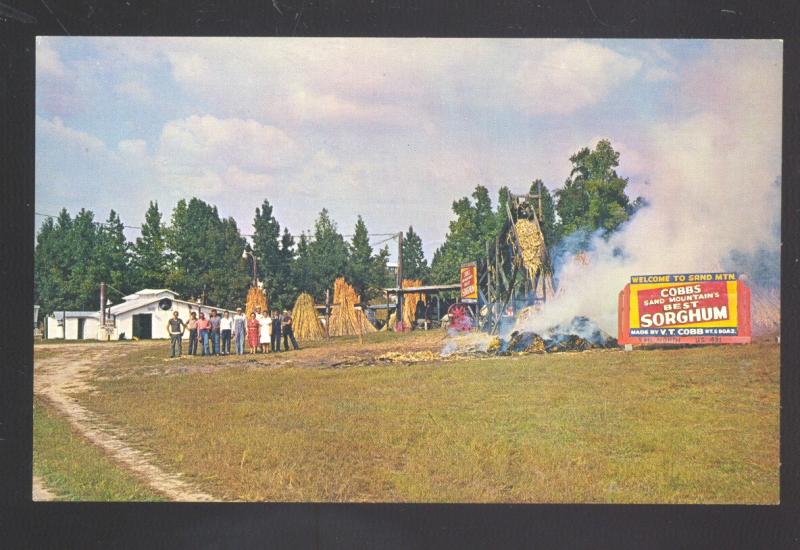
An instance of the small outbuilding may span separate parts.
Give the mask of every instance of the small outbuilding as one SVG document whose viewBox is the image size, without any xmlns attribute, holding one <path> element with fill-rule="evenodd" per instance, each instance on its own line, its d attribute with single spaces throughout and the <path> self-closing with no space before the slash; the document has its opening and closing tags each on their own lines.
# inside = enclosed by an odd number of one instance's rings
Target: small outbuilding
<svg viewBox="0 0 800 550">
<path fill-rule="evenodd" d="M 176 298 L 178 294 L 170 289 L 144 289 L 124 297 L 122 302 L 112 306 L 106 310 L 106 321 L 103 327 L 100 312 L 54 312 L 48 319 L 48 338 L 85 339 L 115 340 L 120 339 L 165 339 L 169 337 L 166 329 L 167 321 L 171 318 L 173 311 L 178 311 L 181 319 L 188 320 L 191 312 L 204 312 L 207 317 L 211 309 L 216 309 L 220 315 L 227 310 L 219 307 L 194 303 Z M 67 322 L 62 326 L 60 322 L 65 313 Z"/>
<path fill-rule="evenodd" d="M 100 323 L 100 313 L 89 311 L 56 311 L 46 318 L 45 337 L 49 339 L 64 339 L 71 340 L 96 339 Z"/>
</svg>

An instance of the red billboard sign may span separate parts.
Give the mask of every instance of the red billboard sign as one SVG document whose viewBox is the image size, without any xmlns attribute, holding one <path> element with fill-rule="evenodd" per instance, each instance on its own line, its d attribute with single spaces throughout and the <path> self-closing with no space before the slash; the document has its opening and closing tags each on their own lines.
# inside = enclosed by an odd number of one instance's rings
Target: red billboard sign
<svg viewBox="0 0 800 550">
<path fill-rule="evenodd" d="M 462 265 L 460 271 L 461 301 L 468 303 L 477 303 L 478 299 L 478 287 L 477 266 L 477 262 L 470 262 Z"/>
<path fill-rule="evenodd" d="M 747 343 L 751 342 L 750 321 L 750 292 L 746 285 L 739 281 L 735 273 L 697 273 L 691 274 L 635 276 L 620 294 L 618 318 L 618 339 L 620 343 Z"/>
</svg>

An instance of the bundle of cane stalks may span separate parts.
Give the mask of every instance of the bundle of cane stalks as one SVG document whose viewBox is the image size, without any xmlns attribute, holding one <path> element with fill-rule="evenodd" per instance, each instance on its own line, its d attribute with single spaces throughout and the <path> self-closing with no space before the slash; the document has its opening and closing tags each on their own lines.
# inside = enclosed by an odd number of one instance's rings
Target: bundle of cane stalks
<svg viewBox="0 0 800 550">
<path fill-rule="evenodd" d="M 346 283 L 342 276 L 334 282 L 333 304 L 329 322 L 329 336 L 355 335 L 376 332 L 376 328 L 372 324 L 361 309 L 356 309 L 355 305 L 360 303 L 360 298 L 356 293 L 352 286 Z"/>
<path fill-rule="evenodd" d="M 256 287 L 251 287 L 248 291 L 246 302 L 246 314 L 249 319 L 251 313 L 255 311 L 257 307 L 260 307 L 260 311 L 264 316 L 269 314 L 267 297 L 265 292 L 263 289 Z"/>
<path fill-rule="evenodd" d="M 300 339 L 307 340 L 314 340 L 324 338 L 325 334 L 324 330 L 318 318 L 314 303 L 313 297 L 307 293 L 303 293 L 298 296 L 292 311 L 292 323 L 295 336 Z"/>
</svg>

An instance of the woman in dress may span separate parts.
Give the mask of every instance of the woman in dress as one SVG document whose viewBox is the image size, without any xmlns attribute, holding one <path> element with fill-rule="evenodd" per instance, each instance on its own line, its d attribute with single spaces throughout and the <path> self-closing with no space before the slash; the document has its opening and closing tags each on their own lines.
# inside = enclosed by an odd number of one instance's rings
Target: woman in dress
<svg viewBox="0 0 800 550">
<path fill-rule="evenodd" d="M 247 338 L 251 354 L 255 354 L 260 340 L 260 324 L 254 311 L 250 316 L 250 318 L 247 323 Z"/>
<path fill-rule="evenodd" d="M 260 325 L 260 347 L 262 353 L 267 353 L 270 347 L 271 338 L 272 320 L 268 314 L 264 315 L 261 314 L 257 315 Z"/>
</svg>

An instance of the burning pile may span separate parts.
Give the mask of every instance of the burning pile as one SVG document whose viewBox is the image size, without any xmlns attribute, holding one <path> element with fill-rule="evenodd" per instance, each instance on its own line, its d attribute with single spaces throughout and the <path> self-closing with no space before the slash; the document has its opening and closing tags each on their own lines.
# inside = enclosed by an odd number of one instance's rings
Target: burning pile
<svg viewBox="0 0 800 550">
<path fill-rule="evenodd" d="M 355 309 L 355 304 L 359 303 L 360 299 L 353 288 L 345 282 L 344 277 L 339 277 L 334 284 L 334 294 L 329 323 L 329 336 L 355 335 L 377 331 L 361 309 Z"/>
<path fill-rule="evenodd" d="M 247 317 L 249 318 L 251 313 L 255 311 L 256 307 L 260 307 L 263 315 L 268 314 L 268 305 L 266 293 L 262 288 L 256 287 L 251 287 L 248 291 L 246 302 L 246 308 L 245 308 Z"/>
<path fill-rule="evenodd" d="M 448 339 L 441 353 L 444 357 L 456 354 L 487 354 L 508 355 L 512 353 L 545 353 L 569 351 L 583 351 L 591 349 L 613 348 L 617 347 L 617 340 L 603 331 L 592 321 L 586 317 L 576 316 L 570 322 L 550 327 L 541 334 L 526 330 L 514 330 L 506 340 L 484 333 L 473 333 Z"/>
<path fill-rule="evenodd" d="M 322 339 L 325 335 L 324 330 L 319 320 L 314 304 L 313 297 L 307 293 L 301 293 L 297 299 L 292 310 L 293 328 L 294 333 L 297 338 L 305 340 L 311 340 Z"/>
</svg>

